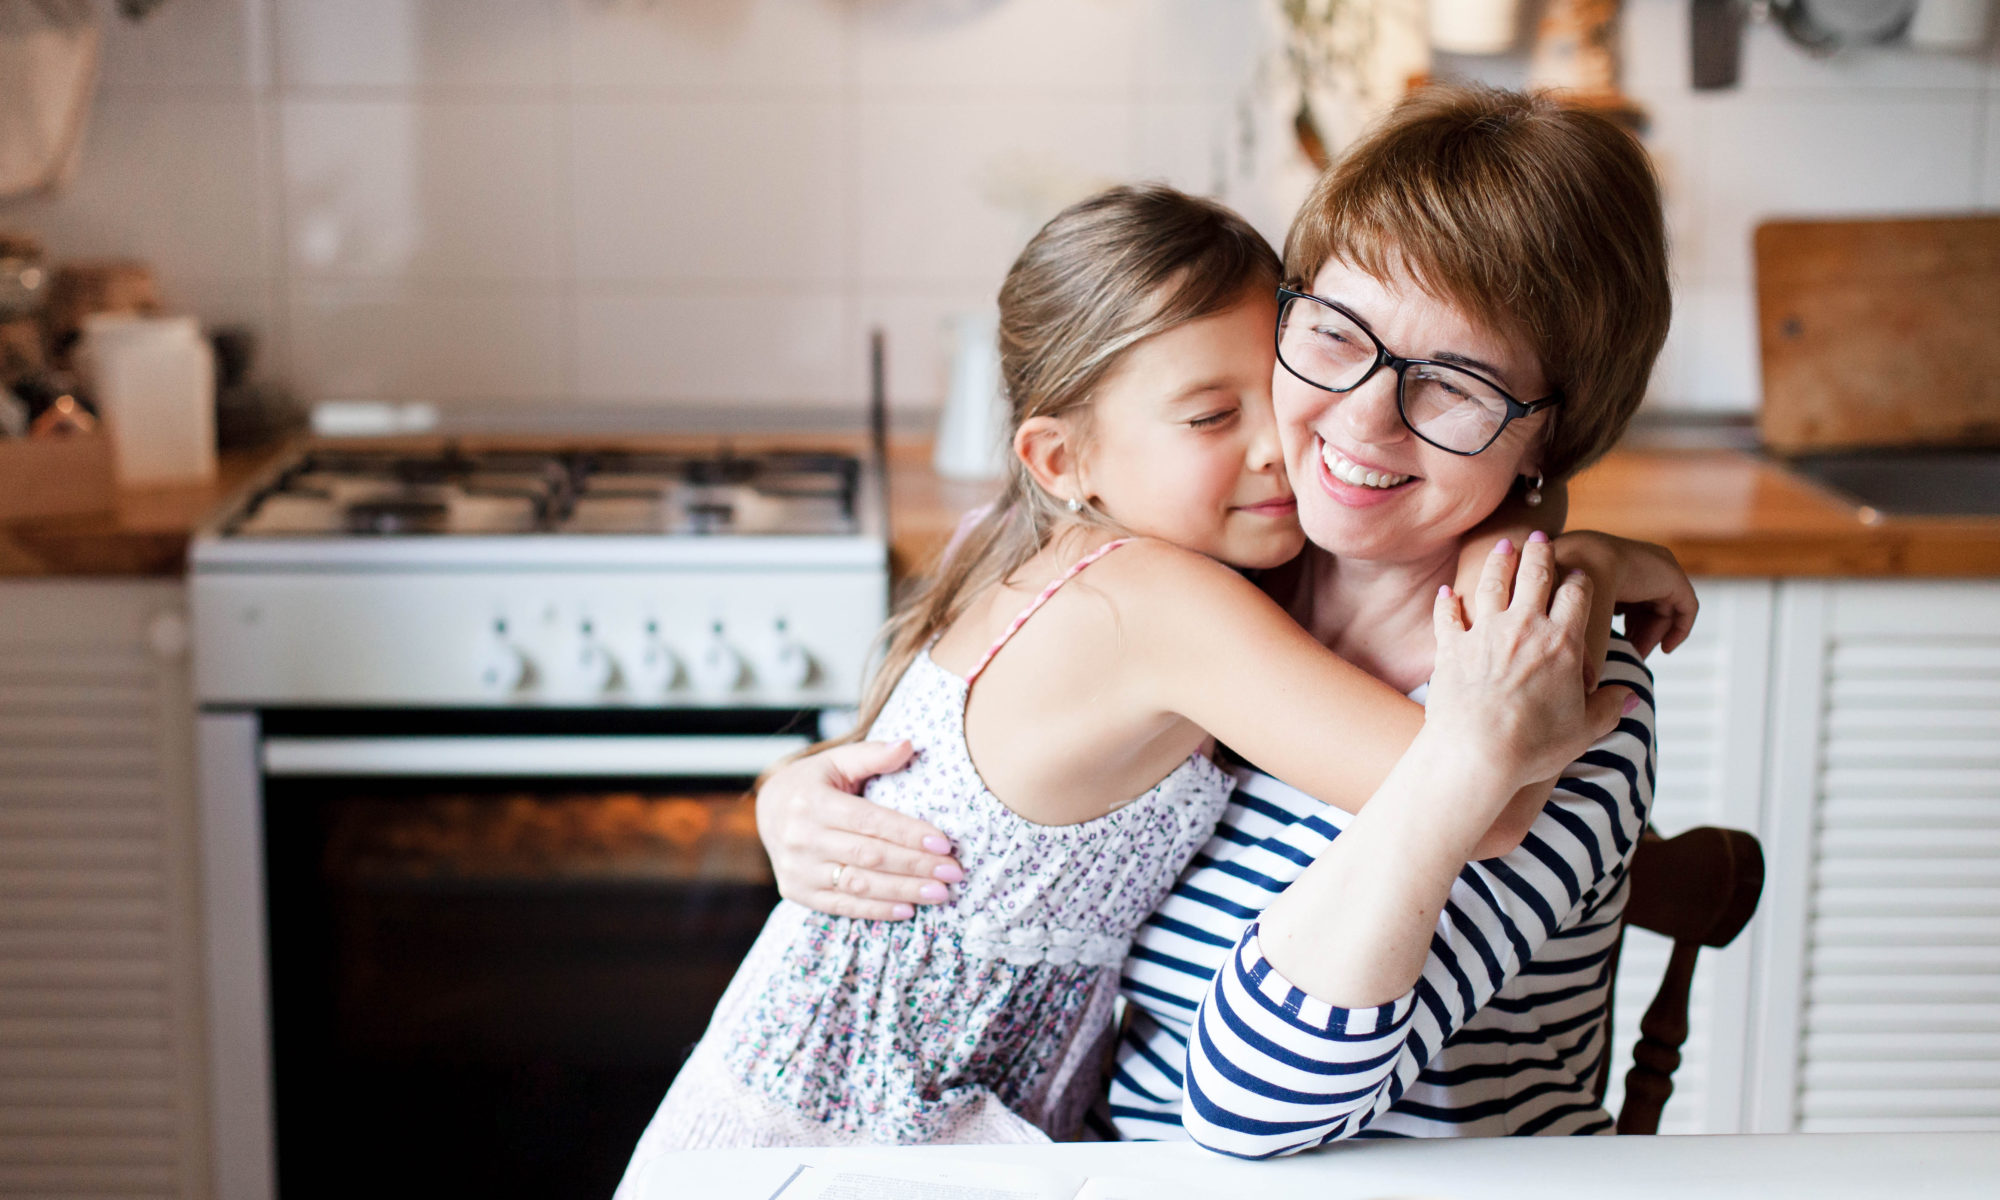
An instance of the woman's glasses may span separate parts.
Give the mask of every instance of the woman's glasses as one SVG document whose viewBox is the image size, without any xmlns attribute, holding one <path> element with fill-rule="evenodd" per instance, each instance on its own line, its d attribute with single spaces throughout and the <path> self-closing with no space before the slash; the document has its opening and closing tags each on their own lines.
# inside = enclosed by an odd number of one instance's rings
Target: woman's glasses
<svg viewBox="0 0 2000 1200">
<path fill-rule="evenodd" d="M 1337 303 L 1283 287 L 1277 290 L 1281 308 L 1277 328 L 1278 359 L 1290 373 L 1309 384 L 1334 393 L 1352 392 L 1386 364 L 1398 374 L 1398 409 L 1403 423 L 1422 440 L 1452 454 L 1476 455 L 1491 445 L 1511 421 L 1553 406 L 1562 399 L 1560 391 L 1528 404 L 1517 400 L 1497 384 L 1472 370 L 1433 360 L 1401 358 L 1391 353 L 1360 319 Z"/>
</svg>

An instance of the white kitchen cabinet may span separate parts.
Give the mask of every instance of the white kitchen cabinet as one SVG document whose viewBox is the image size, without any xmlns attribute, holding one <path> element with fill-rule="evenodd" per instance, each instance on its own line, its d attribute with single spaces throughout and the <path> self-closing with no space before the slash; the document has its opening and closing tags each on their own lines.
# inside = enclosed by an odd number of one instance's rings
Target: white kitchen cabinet
<svg viewBox="0 0 2000 1200">
<path fill-rule="evenodd" d="M 2000 582 L 1797 582 L 1779 587 L 1764 835 L 1771 871 L 1756 928 L 1759 947 L 1753 1130 L 2000 1130 Z"/>
<path fill-rule="evenodd" d="M 1666 837 L 1703 824 L 1757 830 L 1760 816 L 1774 585 L 1769 580 L 1697 580 L 1702 607 L 1694 635 L 1672 655 L 1655 653 L 1648 662 L 1656 682 L 1658 759 L 1652 822 Z M 1750 1010 L 1753 928 L 1728 949 L 1702 951 L 1690 1003 L 1690 1035 L 1661 1124 L 1664 1133 L 1721 1133 L 1741 1130 Z M 1614 1115 L 1619 1107 L 1641 1016 L 1657 990 L 1672 945 L 1664 938 L 1642 930 L 1626 930 L 1613 1007 L 1613 1062 L 1606 1103 Z"/>
<path fill-rule="evenodd" d="M 174 582 L 0 582 L 0 1195 L 197 1197 L 206 1193 L 191 705 L 188 685 L 183 588 Z"/>
</svg>

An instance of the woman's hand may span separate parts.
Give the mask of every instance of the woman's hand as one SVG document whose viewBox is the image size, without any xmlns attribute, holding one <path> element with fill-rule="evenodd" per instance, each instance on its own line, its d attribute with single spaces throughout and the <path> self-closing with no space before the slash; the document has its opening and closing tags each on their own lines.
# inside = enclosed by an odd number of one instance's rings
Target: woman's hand
<svg viewBox="0 0 2000 1200">
<path fill-rule="evenodd" d="M 1661 546 L 1593 531 L 1581 531 L 1560 535 L 1555 542 L 1557 569 L 1583 569 L 1599 580 L 1612 580 L 1611 598 L 1626 619 L 1626 636 L 1643 657 L 1659 647 L 1670 654 L 1687 639 L 1700 607 L 1693 586 L 1672 552 Z"/>
<path fill-rule="evenodd" d="M 917 904 L 939 904 L 950 898 L 946 885 L 965 878 L 943 833 L 929 824 L 859 797 L 866 780 L 904 768 L 913 756 L 909 743 L 858 742 L 842 745 L 796 760 L 770 774 L 756 795 L 758 833 L 771 860 L 781 896 L 804 906 L 830 915 L 899 921 L 911 917 Z"/>
<path fill-rule="evenodd" d="M 1587 693 L 1590 663 L 1585 638 L 1592 601 L 1592 584 L 1582 571 L 1570 571 L 1559 585 L 1553 545 L 1537 532 L 1518 553 L 1504 540 L 1490 553 L 1470 602 L 1470 618 L 1451 589 L 1441 589 L 1435 610 L 1438 650 L 1426 708 L 1426 726 L 1449 730 L 1453 741 L 1476 752 L 1513 790 L 1554 778 L 1592 744 L 1614 729 L 1633 693 L 1617 686 Z"/>
</svg>

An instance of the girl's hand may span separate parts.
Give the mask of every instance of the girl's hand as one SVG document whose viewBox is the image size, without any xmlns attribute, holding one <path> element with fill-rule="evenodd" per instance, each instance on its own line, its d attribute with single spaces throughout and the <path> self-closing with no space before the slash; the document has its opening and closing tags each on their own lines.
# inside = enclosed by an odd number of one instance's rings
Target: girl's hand
<svg viewBox="0 0 2000 1200">
<path fill-rule="evenodd" d="M 1434 612 L 1438 649 L 1425 716 L 1427 729 L 1446 732 L 1449 742 L 1473 753 L 1513 790 L 1556 777 L 1592 744 L 1612 731 L 1635 697 L 1629 689 L 1613 686 L 1586 693 L 1586 633 L 1593 586 L 1582 572 L 1571 572 L 1557 585 L 1553 545 L 1538 536 L 1516 553 L 1510 542 L 1500 542 L 1489 555 L 1471 603 L 1471 625 L 1456 593 L 1441 588 Z"/>
<path fill-rule="evenodd" d="M 1611 599 L 1626 618 L 1626 636 L 1643 657 L 1659 647 L 1670 654 L 1688 638 L 1700 607 L 1691 582 L 1671 552 L 1662 546 L 1592 531 L 1561 534 L 1555 542 L 1558 569 L 1584 569 L 1599 581 L 1611 580 Z"/>
<path fill-rule="evenodd" d="M 950 855 L 950 841 L 933 826 L 858 796 L 868 779 L 902 769 L 913 755 L 909 743 L 859 742 L 838 746 L 787 764 L 770 775 L 756 794 L 758 833 L 771 860 L 781 896 L 809 908 L 832 915 L 898 921 L 913 916 L 915 904 L 939 904 L 950 897 L 946 884 L 962 881 L 964 872 Z"/>
</svg>

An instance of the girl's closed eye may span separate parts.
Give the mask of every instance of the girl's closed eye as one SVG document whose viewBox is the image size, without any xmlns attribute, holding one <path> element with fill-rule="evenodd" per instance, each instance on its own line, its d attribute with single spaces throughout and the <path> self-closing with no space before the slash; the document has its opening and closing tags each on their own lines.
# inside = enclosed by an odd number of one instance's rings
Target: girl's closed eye
<svg viewBox="0 0 2000 1200">
<path fill-rule="evenodd" d="M 1239 410 L 1234 407 L 1220 409 L 1205 415 L 1190 419 L 1186 423 L 1190 428 L 1201 429 L 1219 427 L 1237 415 Z"/>
</svg>

